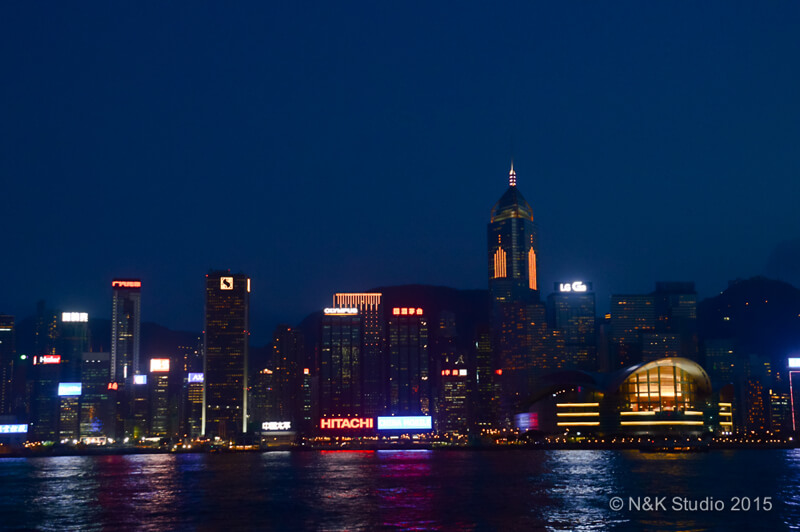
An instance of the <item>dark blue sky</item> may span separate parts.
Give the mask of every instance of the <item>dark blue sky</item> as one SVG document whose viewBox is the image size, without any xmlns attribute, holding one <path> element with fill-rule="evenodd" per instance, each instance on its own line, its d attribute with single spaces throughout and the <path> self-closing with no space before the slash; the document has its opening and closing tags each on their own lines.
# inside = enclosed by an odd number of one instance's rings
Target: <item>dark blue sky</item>
<svg viewBox="0 0 800 532">
<path fill-rule="evenodd" d="M 253 278 L 252 317 L 255 340 L 265 342 L 278 320 L 293 323 L 329 302 L 333 292 L 404 283 L 426 283 L 473 289 L 486 287 L 486 225 L 492 205 L 504 191 L 512 153 L 521 191 L 532 205 L 539 228 L 541 284 L 580 278 L 593 282 L 603 311 L 610 293 L 651 291 L 656 280 L 695 280 L 702 297 L 721 291 L 730 279 L 761 274 L 776 244 L 800 237 L 800 97 L 800 4 L 630 2 L 519 4 L 460 3 L 457 8 L 425 2 L 396 4 L 210 3 L 40 5 L 20 2 L 0 5 L 0 171 L 3 224 L 0 312 L 29 316 L 40 297 L 55 306 L 110 316 L 110 280 L 117 275 L 143 278 L 144 319 L 183 329 L 202 329 L 203 277 L 210 267 L 245 271 Z"/>
</svg>

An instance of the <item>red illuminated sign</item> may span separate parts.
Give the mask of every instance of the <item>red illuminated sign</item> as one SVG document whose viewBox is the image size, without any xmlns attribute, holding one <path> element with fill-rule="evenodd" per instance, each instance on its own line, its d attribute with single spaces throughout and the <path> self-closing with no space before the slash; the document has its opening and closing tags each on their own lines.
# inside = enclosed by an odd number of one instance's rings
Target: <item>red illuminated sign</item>
<svg viewBox="0 0 800 532">
<path fill-rule="evenodd" d="M 498 375 L 502 375 L 502 369 L 498 369 L 494 372 Z"/>
<path fill-rule="evenodd" d="M 399 308 L 395 307 L 392 311 L 393 315 L 423 315 L 423 308 L 409 308 L 405 307 Z"/>
<path fill-rule="evenodd" d="M 373 418 L 328 418 L 320 420 L 320 429 L 369 429 L 373 428 L 374 424 Z"/>
<path fill-rule="evenodd" d="M 135 280 L 112 280 L 112 287 L 117 288 L 141 288 L 141 281 Z"/>
<path fill-rule="evenodd" d="M 61 360 L 61 355 L 42 355 L 44 356 L 34 357 L 34 364 L 60 364 Z"/>
<path fill-rule="evenodd" d="M 118 383 L 114 382 L 110 382 L 112 383 L 108 383 L 108 385 L 107 389 L 110 390 L 118 390 Z"/>
</svg>

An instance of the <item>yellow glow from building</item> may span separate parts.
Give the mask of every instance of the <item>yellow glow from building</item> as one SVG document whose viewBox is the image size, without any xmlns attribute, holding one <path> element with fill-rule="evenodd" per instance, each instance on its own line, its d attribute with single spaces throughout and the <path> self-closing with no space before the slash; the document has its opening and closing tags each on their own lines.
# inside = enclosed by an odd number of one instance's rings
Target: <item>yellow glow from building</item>
<svg viewBox="0 0 800 532">
<path fill-rule="evenodd" d="M 659 425 L 702 425 L 705 423 L 702 421 L 622 421 L 619 423 L 623 426 L 636 426 Z"/>
<path fill-rule="evenodd" d="M 598 426 L 600 422 L 559 422 L 558 421 L 557 426 Z"/>
<path fill-rule="evenodd" d="M 559 417 L 592 417 L 596 416 L 599 417 L 599 412 L 558 412 L 557 415 Z"/>
<path fill-rule="evenodd" d="M 591 403 L 557 403 L 556 406 L 560 408 L 561 407 L 599 407 L 599 403 L 598 402 L 595 402 Z"/>
<path fill-rule="evenodd" d="M 719 422 L 719 425 L 724 426 L 732 426 L 733 424 L 733 423 L 729 421 L 727 422 Z"/>
<path fill-rule="evenodd" d="M 723 406 L 732 407 L 732 403 L 722 402 L 718 403 L 721 407 Z"/>
<path fill-rule="evenodd" d="M 505 278 L 507 275 L 506 252 L 499 246 L 494 255 L 494 278 Z"/>
<path fill-rule="evenodd" d="M 686 415 L 698 416 L 702 416 L 703 414 L 703 412 L 697 411 L 688 411 L 690 410 L 684 411 L 685 416 Z"/>
<path fill-rule="evenodd" d="M 620 415 L 625 416 L 654 416 L 656 412 L 654 411 L 636 411 L 634 412 L 620 412 Z"/>
<path fill-rule="evenodd" d="M 536 254 L 532 246 L 528 254 L 528 263 L 529 287 L 534 290 L 537 290 L 537 283 Z"/>
</svg>

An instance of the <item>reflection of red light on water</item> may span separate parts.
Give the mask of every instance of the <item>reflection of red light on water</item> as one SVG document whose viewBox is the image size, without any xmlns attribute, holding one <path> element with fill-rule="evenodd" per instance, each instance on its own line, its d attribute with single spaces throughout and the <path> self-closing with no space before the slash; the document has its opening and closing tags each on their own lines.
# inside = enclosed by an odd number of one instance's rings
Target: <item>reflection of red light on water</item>
<svg viewBox="0 0 800 532">
<path fill-rule="evenodd" d="M 339 453 L 360 454 L 367 454 L 374 453 L 374 450 L 353 450 L 344 449 L 340 450 L 321 450 L 319 454 L 334 454 Z"/>
</svg>

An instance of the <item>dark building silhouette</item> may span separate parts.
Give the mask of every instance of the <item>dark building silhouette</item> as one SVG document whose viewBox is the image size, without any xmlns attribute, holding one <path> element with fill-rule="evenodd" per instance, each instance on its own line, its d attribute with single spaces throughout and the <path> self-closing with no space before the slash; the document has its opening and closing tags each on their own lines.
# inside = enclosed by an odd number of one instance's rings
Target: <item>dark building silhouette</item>
<svg viewBox="0 0 800 532">
<path fill-rule="evenodd" d="M 595 294 L 591 290 L 591 284 L 577 282 L 575 283 L 556 283 L 556 292 L 548 296 L 548 308 L 552 317 L 550 321 L 553 327 L 560 332 L 563 337 L 564 347 L 564 363 L 562 369 L 578 369 L 590 371 L 597 371 L 597 365 L 595 319 Z"/>
<path fill-rule="evenodd" d="M 276 398 L 274 411 L 271 417 L 262 421 L 290 421 L 295 428 L 302 418 L 302 363 L 304 359 L 304 342 L 303 335 L 297 330 L 287 325 L 278 325 L 273 334 L 273 341 L 272 364 L 273 368 L 272 383 Z"/>
<path fill-rule="evenodd" d="M 133 375 L 146 373 L 146 368 L 141 368 L 140 355 L 141 333 L 141 281 L 137 279 L 114 279 L 112 283 L 111 352 L 111 381 L 130 384 Z"/>
<path fill-rule="evenodd" d="M 82 356 L 81 378 L 82 388 L 80 403 L 80 437 L 105 437 L 116 438 L 115 408 L 116 394 L 118 390 L 118 384 L 109 382 L 109 376 L 111 371 L 110 352 L 84 352 Z"/>
<path fill-rule="evenodd" d="M 206 277 L 206 291 L 204 341 L 204 401 L 202 425 L 202 433 L 210 437 L 219 437 L 223 439 L 233 439 L 247 430 L 247 377 L 248 355 L 250 279 L 244 274 L 232 274 L 228 271 L 211 271 Z"/>
<path fill-rule="evenodd" d="M 611 310 L 609 338 L 610 344 L 610 354 L 613 368 L 627 367 L 641 362 L 643 357 L 643 339 L 645 334 L 654 333 L 656 329 L 656 315 L 654 299 L 652 295 L 637 294 L 611 295 Z"/>
</svg>

